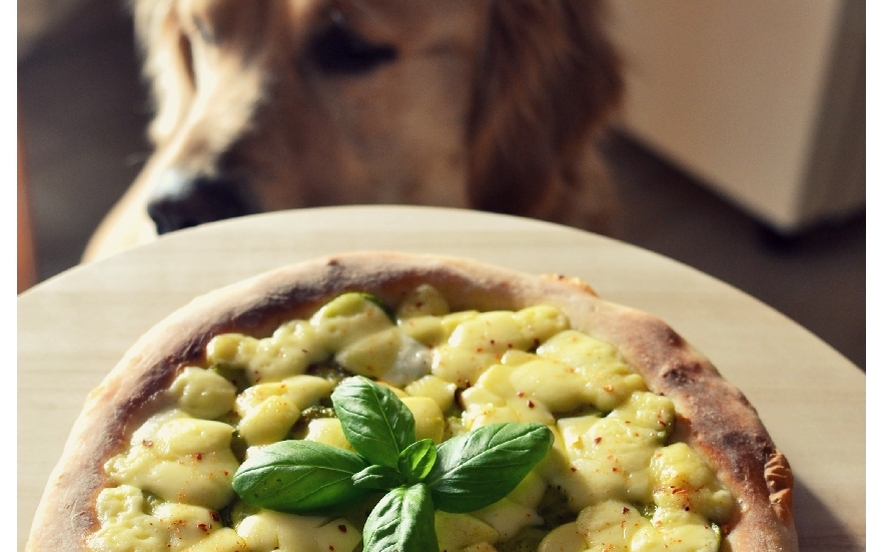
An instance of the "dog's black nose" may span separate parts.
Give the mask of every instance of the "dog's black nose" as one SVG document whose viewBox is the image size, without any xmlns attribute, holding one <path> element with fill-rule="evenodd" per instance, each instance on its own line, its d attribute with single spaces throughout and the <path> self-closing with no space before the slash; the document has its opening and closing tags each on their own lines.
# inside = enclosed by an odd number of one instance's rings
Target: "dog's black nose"
<svg viewBox="0 0 884 552">
<path fill-rule="evenodd" d="M 233 179 L 202 176 L 191 177 L 178 170 L 171 169 L 164 172 L 148 203 L 148 213 L 155 223 L 158 235 L 181 229 L 196 226 L 200 224 L 254 213 L 258 211 L 248 199 L 241 183 Z"/>
</svg>

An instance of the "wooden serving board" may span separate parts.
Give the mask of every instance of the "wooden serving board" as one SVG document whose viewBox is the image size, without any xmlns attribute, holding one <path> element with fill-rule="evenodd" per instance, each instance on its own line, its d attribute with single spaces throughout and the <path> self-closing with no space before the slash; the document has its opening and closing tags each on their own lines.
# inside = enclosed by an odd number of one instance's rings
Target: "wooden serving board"
<svg viewBox="0 0 884 552">
<path fill-rule="evenodd" d="M 195 296 L 279 266 L 328 254 L 357 250 L 389 250 L 462 256 L 534 273 L 560 273 L 583 278 L 604 298 L 648 311 L 664 319 L 711 360 L 754 404 L 778 446 L 788 457 L 796 474 L 795 513 L 802 551 L 865 550 L 866 479 L 865 472 L 865 374 L 813 334 L 757 300 L 709 276 L 660 255 L 590 233 L 533 220 L 461 210 L 420 207 L 371 207 L 351 206 L 270 213 L 211 224 L 166 235 L 155 242 L 94 263 L 78 266 L 23 293 L 18 299 L 18 549 L 23 550 L 37 503 L 86 396 L 144 332 Z"/>
</svg>

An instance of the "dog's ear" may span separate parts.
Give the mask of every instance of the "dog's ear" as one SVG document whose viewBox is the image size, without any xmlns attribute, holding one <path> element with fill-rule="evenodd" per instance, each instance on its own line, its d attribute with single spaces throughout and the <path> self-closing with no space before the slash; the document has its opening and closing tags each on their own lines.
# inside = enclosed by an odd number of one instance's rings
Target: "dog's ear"
<svg viewBox="0 0 884 552">
<path fill-rule="evenodd" d="M 470 149 L 470 179 L 468 192 L 474 207 L 485 210 L 541 217 L 564 180 L 573 179 L 577 170 L 573 165 L 578 162 L 594 132 L 620 99 L 623 86 L 618 56 L 603 27 L 602 5 L 596 0 L 489 0 L 489 28 L 485 46 L 478 61 L 468 128 Z"/>
<path fill-rule="evenodd" d="M 153 104 L 154 116 L 149 129 L 150 137 L 155 144 L 165 143 L 186 114 L 194 94 L 194 83 L 190 44 L 180 24 L 177 0 L 133 0 L 132 8 L 136 39 L 140 47 L 143 58 L 143 76 L 149 85 Z"/>
</svg>

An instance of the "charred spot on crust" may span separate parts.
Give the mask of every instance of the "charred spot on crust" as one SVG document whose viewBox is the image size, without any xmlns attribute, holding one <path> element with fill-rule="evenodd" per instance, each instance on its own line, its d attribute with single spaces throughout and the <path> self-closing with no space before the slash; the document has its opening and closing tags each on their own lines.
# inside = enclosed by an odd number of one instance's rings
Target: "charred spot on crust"
<svg viewBox="0 0 884 552">
<path fill-rule="evenodd" d="M 682 362 L 665 367 L 661 372 L 661 376 L 663 380 L 675 386 L 685 386 L 697 382 L 700 378 L 704 369 L 699 362 Z"/>
<path fill-rule="evenodd" d="M 722 434 L 720 438 L 721 450 L 730 452 L 732 467 L 745 478 L 750 479 L 755 477 L 764 472 L 764 465 L 774 450 L 771 441 L 766 435 L 741 431 L 730 431 Z"/>
</svg>

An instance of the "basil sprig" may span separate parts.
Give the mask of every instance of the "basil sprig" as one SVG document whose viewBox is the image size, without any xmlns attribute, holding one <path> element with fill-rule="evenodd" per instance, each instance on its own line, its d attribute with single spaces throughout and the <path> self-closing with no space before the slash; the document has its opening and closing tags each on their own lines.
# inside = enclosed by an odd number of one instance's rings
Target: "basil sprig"
<svg viewBox="0 0 884 552">
<path fill-rule="evenodd" d="M 363 552 L 439 552 L 433 523 L 435 509 L 456 513 L 472 512 L 490 505 L 508 495 L 547 453 L 554 441 L 550 428 L 538 423 L 492 423 L 446 441 L 437 447 L 430 439 L 416 440 L 414 416 L 392 390 L 361 376 L 345 379 L 332 393 L 332 401 L 344 433 L 355 453 L 320 443 L 301 440 L 282 441 L 260 449 L 240 466 L 233 478 L 233 490 L 247 503 L 277 511 L 307 514 L 325 513 L 336 507 L 349 506 L 377 492 L 386 492 L 370 513 L 363 528 Z"/>
</svg>

